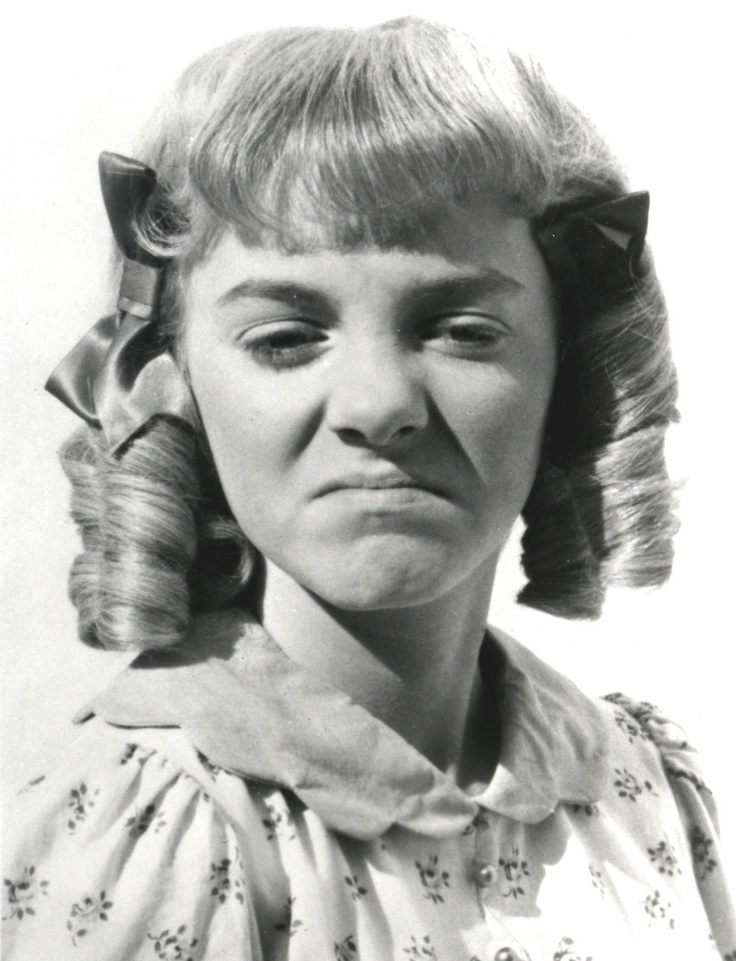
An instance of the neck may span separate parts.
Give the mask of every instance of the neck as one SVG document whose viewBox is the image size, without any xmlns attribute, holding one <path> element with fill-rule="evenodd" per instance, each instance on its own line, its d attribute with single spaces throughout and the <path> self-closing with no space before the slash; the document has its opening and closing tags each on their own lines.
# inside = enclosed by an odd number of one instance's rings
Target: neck
<svg viewBox="0 0 736 961">
<path fill-rule="evenodd" d="M 479 730 L 482 699 L 477 659 L 484 634 L 496 558 L 474 571 L 470 578 L 437 600 L 410 608 L 370 611 L 346 611 L 332 607 L 305 589 L 280 569 L 267 562 L 262 624 L 292 659 L 347 695 L 393 729 L 442 770 L 469 784 L 478 773 L 473 756 Z M 484 765 L 488 762 L 488 728 L 485 728 Z"/>
</svg>

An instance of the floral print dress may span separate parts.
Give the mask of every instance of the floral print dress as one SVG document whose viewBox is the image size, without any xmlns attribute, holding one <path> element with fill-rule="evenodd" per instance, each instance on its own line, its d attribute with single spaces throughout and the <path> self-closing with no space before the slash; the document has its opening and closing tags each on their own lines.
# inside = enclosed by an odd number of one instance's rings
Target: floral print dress
<svg viewBox="0 0 736 961">
<path fill-rule="evenodd" d="M 487 788 L 471 798 L 385 725 L 339 693 L 306 676 L 256 624 L 235 614 L 201 619 L 191 647 L 177 654 L 143 655 L 79 717 L 81 736 L 62 764 L 25 787 L 6 823 L 2 957 L 16 961 L 477 961 L 669 961 L 717 958 L 736 961 L 736 928 L 721 863 L 712 800 L 682 732 L 651 708 L 617 695 L 595 702 L 509 637 L 494 631 L 485 647 L 501 665 L 503 726 L 500 761 Z"/>
</svg>

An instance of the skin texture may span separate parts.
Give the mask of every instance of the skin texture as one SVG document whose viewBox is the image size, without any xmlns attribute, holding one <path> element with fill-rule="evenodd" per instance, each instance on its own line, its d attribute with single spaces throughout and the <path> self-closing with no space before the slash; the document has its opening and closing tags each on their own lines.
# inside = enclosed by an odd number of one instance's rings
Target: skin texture
<svg viewBox="0 0 736 961">
<path fill-rule="evenodd" d="M 186 281 L 182 350 L 211 450 L 230 506 L 246 534 L 268 560 L 263 622 L 291 655 L 348 692 L 443 766 L 463 765 L 465 734 L 478 690 L 475 668 L 498 554 L 534 480 L 556 366 L 556 328 L 551 285 L 528 224 L 487 201 L 440 216 L 435 230 L 400 249 L 359 248 L 348 253 L 312 246 L 306 253 L 284 254 L 273 242 L 247 246 L 229 232 Z"/>
</svg>

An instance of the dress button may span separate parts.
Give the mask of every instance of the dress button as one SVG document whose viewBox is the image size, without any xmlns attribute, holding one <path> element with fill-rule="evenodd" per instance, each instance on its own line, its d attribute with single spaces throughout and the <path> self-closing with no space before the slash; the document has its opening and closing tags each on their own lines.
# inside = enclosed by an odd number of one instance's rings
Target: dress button
<svg viewBox="0 0 736 961">
<path fill-rule="evenodd" d="M 476 862 L 474 866 L 474 877 L 477 885 L 483 887 L 488 887 L 497 881 L 497 871 L 489 862 Z"/>
<path fill-rule="evenodd" d="M 502 947 L 495 955 L 494 961 L 519 961 L 519 956 L 512 948 L 506 947 Z"/>
</svg>

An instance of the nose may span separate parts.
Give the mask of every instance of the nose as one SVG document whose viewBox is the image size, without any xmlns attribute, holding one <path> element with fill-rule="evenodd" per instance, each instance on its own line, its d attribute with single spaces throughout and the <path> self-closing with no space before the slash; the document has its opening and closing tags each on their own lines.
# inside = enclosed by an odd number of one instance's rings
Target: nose
<svg viewBox="0 0 736 961">
<path fill-rule="evenodd" d="M 326 418 L 328 426 L 346 441 L 381 448 L 405 441 L 426 426 L 428 419 L 428 402 L 418 359 L 400 346 L 383 343 L 368 343 L 362 342 L 336 361 L 330 379 Z"/>
</svg>

